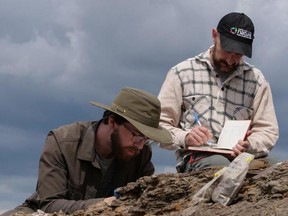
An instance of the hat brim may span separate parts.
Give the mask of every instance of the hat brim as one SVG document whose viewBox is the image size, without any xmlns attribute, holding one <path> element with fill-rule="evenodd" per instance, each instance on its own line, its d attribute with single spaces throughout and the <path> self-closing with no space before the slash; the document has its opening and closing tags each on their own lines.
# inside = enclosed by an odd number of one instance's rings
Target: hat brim
<svg viewBox="0 0 288 216">
<path fill-rule="evenodd" d="M 108 110 L 122 117 L 132 124 L 135 127 L 144 135 L 153 140 L 160 143 L 166 144 L 170 144 L 173 142 L 172 139 L 171 135 L 168 130 L 165 129 L 158 125 L 158 127 L 157 128 L 147 125 L 143 124 L 138 121 L 126 116 L 125 117 L 125 112 L 120 112 L 115 109 L 112 107 L 105 105 L 101 103 L 95 102 L 90 102 L 92 105 Z"/>
<path fill-rule="evenodd" d="M 246 56 L 250 58 L 252 57 L 252 44 L 248 44 L 243 42 L 237 41 L 228 37 L 223 34 L 220 34 L 220 39 L 221 45 L 224 50 L 228 52 L 238 53 Z"/>
</svg>

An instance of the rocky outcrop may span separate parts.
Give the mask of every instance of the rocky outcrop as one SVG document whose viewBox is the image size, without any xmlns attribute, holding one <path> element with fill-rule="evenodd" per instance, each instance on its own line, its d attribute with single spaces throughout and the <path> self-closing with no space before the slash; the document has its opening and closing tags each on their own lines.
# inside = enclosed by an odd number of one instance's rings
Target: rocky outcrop
<svg viewBox="0 0 288 216">
<path fill-rule="evenodd" d="M 206 184 L 214 178 L 214 173 L 218 171 L 220 167 L 209 168 L 201 171 L 197 171 L 186 174 L 169 173 L 163 174 L 158 174 L 148 177 L 141 178 L 136 182 L 130 183 L 126 186 L 119 189 L 120 198 L 118 199 L 109 206 L 105 203 L 101 202 L 91 206 L 85 210 L 74 212 L 74 216 L 110 215 L 121 216 L 148 216 L 155 215 L 186 216 L 227 215 L 231 216 L 246 215 L 255 215 L 268 216 L 275 215 L 280 216 L 288 215 L 288 210 L 287 206 L 288 200 L 288 160 L 272 166 L 264 160 L 254 160 L 251 164 L 243 185 L 237 195 L 229 206 L 225 206 L 211 201 L 196 204 L 192 202 L 193 196 Z M 59 212 L 52 215 L 64 215 Z"/>
<path fill-rule="evenodd" d="M 287 206 L 288 200 L 288 161 L 271 166 L 264 160 L 254 160 L 251 164 L 243 185 L 232 203 L 228 206 L 224 206 L 214 202 L 200 203 L 195 206 L 192 202 L 193 195 L 197 192 L 214 177 L 214 173 L 220 169 L 219 167 L 210 168 L 205 170 L 193 172 L 188 174 L 159 174 L 148 177 L 144 177 L 140 179 L 135 183 L 131 183 L 119 190 L 120 198 L 114 203 L 112 207 L 108 207 L 105 203 L 99 203 L 84 211 L 78 211 L 72 215 L 116 215 L 121 216 L 128 215 L 135 216 L 144 215 L 148 216 L 153 215 L 181 215 L 185 216 L 192 215 L 198 216 L 215 215 L 227 215 L 231 216 L 246 215 L 259 215 L 264 216 L 279 215 L 288 215 L 288 210 Z"/>
</svg>

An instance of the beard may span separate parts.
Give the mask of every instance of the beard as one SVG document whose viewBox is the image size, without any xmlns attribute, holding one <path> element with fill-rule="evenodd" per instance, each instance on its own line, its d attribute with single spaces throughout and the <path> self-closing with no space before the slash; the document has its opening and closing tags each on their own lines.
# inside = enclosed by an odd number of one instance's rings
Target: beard
<svg viewBox="0 0 288 216">
<path fill-rule="evenodd" d="M 216 49 L 217 43 L 215 43 L 212 51 L 212 55 L 213 65 L 216 71 L 219 72 L 226 73 L 230 73 L 236 70 L 238 66 L 239 65 L 235 63 L 235 64 L 230 65 L 223 59 L 217 59 L 216 54 Z"/>
<path fill-rule="evenodd" d="M 119 131 L 120 130 L 116 129 L 112 132 L 111 137 L 111 143 L 112 153 L 113 153 L 115 158 L 126 161 L 128 161 L 137 156 L 140 152 L 140 150 L 135 146 L 131 146 L 123 147 L 121 144 L 120 138 L 119 135 Z M 127 153 L 129 152 L 134 152 L 134 154 L 132 155 Z"/>
</svg>

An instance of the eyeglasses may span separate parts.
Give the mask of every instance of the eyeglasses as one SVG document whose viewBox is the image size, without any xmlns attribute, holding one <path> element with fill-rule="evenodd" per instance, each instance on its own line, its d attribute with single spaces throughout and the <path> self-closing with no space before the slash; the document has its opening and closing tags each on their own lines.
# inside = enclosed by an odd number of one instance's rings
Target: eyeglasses
<svg viewBox="0 0 288 216">
<path fill-rule="evenodd" d="M 138 133 L 134 131 L 134 130 L 124 123 L 123 124 L 123 125 L 126 129 L 130 131 L 133 136 L 132 135 L 131 141 L 134 143 L 140 143 L 142 142 L 147 143 L 151 143 L 154 141 L 149 138 L 145 136 L 137 134 Z"/>
</svg>

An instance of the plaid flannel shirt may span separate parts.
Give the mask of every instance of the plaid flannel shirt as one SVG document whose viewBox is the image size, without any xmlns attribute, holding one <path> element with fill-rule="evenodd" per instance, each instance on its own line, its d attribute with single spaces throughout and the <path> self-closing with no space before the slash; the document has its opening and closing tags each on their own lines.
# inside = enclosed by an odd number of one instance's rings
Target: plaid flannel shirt
<svg viewBox="0 0 288 216">
<path fill-rule="evenodd" d="M 251 126 L 252 134 L 247 138 L 251 145 L 247 152 L 253 154 L 257 157 L 265 156 L 269 153 L 275 144 L 279 136 L 279 132 L 277 120 L 274 108 L 272 95 L 269 83 L 266 80 L 260 70 L 249 64 L 242 59 L 237 69 L 223 83 L 211 65 L 209 56 L 211 47 L 207 51 L 195 57 L 187 59 L 170 69 L 159 93 L 158 97 L 161 102 L 161 110 L 160 125 L 169 130 L 174 140 L 173 144 L 164 146 L 160 144 L 161 147 L 168 149 L 178 149 L 178 154 L 183 157 L 187 151 L 185 148 L 185 137 L 193 127 L 197 125 L 194 117 L 193 112 L 197 113 L 200 120 L 206 120 L 207 126 L 211 131 L 216 142 L 226 120 L 240 120 L 251 119 Z"/>
</svg>

